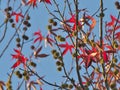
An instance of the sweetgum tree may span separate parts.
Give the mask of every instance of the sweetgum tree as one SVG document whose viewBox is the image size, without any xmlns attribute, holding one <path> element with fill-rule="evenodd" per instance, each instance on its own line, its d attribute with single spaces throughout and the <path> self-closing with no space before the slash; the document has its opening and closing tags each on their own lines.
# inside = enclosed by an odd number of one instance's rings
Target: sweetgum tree
<svg viewBox="0 0 120 90">
<path fill-rule="evenodd" d="M 6 73 L 1 75 L 0 80 L 0 89 L 3 90 L 40 90 L 87 90 L 120 90 L 120 59 L 119 61 L 120 47 L 120 4 L 117 0 L 113 3 L 112 8 L 116 8 L 116 17 L 112 14 L 106 15 L 109 9 L 106 5 L 103 0 L 98 0 L 96 4 L 98 4 L 94 12 L 90 12 L 88 7 L 81 7 L 83 0 L 4 0 L 6 1 L 1 0 L 0 15 L 1 15 L 0 28 L 0 53 L 1 63 L 2 69 L 1 67 L 1 73 Z M 5 64 L 5 63 L 9 63 L 9 65 Z M 3 68 L 8 68 L 4 70 Z M 4 65 L 3 66 L 3 61 L 4 61 Z"/>
</svg>

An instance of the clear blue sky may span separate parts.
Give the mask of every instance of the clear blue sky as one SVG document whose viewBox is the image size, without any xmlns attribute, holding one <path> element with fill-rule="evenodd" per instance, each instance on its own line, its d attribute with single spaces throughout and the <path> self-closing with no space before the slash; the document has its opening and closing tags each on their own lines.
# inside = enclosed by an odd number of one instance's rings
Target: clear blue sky
<svg viewBox="0 0 120 90">
<path fill-rule="evenodd" d="M 40 4 L 38 4 L 38 7 L 34 9 L 31 8 L 31 11 L 29 12 L 31 16 L 31 20 L 30 21 L 32 24 L 32 26 L 27 33 L 31 38 L 33 37 L 33 33 L 38 30 L 39 27 L 43 34 L 44 35 L 46 35 L 47 32 L 46 27 L 48 23 L 48 19 L 52 17 L 48 15 L 48 13 L 44 7 L 43 3 Z M 49 58 L 41 59 L 39 59 L 39 62 L 38 62 L 36 71 L 40 73 L 41 76 L 44 75 L 46 76 L 45 79 L 51 82 L 59 82 L 63 80 L 60 76 L 62 75 L 62 73 L 57 71 L 56 68 L 55 62 L 52 57 L 51 55 Z M 14 62 L 11 57 L 10 54 L 14 53 L 13 48 L 15 48 L 16 47 L 14 42 L 16 42 L 13 40 L 10 45 L 9 47 L 0 60 L 0 80 L 7 81 L 7 77 L 8 79 L 7 73 L 9 73 L 11 72 L 11 68 L 10 68 L 14 63 Z M 80 2 L 80 8 L 87 8 L 87 11 L 88 9 L 90 15 L 91 15 L 98 9 L 99 5 L 99 0 L 79 0 Z M 105 12 L 105 17 L 104 21 L 109 20 L 110 20 L 110 14 L 117 16 L 118 13 L 116 9 L 115 8 L 114 4 L 115 0 L 104 0 L 104 7 L 108 9 Z M 9 39 L 13 33 L 14 31 L 10 26 L 9 24 L 8 27 L 7 34 L 3 43 L 0 43 L 0 52 L 2 51 L 4 47 L 7 43 L 6 43 Z M 19 79 L 15 78 L 17 77 L 15 75 L 13 79 L 13 85 L 14 83 L 13 89 L 15 90 L 18 83 Z M 23 50 L 24 53 L 25 51 L 26 56 L 30 54 L 29 49 L 31 49 L 27 47 L 31 47 L 28 45 L 26 45 Z M 43 85 L 43 90 L 53 90 L 53 87 L 47 85 Z M 6 2 L 7 0 L 3 1 L 2 0 L 1 7 L 3 10 L 6 6 Z M 0 25 L 3 21 L 4 16 L 5 17 L 0 11 Z M 68 53 L 68 56 L 64 58 L 66 58 L 67 65 L 69 66 L 69 59 L 71 59 L 71 56 L 70 58 Z M 52 50 L 48 47 L 43 50 L 43 51 L 49 53 L 49 51 Z M 96 28 L 95 27 L 94 32 L 98 33 L 98 28 Z M 2 29 L 4 29 L 4 27 L 2 28 L 0 28 L 0 36 L 2 33 Z M 48 4 L 49 8 L 53 9 L 55 8 L 51 8 L 54 6 L 49 5 Z M 61 3 L 65 0 L 56 0 Z M 20 0 L 16 0 L 17 2 L 15 3 L 19 3 Z M 75 76 L 74 72 L 72 75 Z M 99 20 L 97 17 L 96 20 Z M 65 15 L 66 17 L 69 15 Z M 68 0 L 71 1 L 73 0 Z M 23 90 L 25 89 L 20 89 Z"/>
</svg>

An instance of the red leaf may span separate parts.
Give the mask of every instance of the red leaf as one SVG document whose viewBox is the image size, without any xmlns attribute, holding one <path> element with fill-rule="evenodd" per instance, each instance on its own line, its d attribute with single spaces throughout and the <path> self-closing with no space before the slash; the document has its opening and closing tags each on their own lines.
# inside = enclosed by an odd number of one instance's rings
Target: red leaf
<svg viewBox="0 0 120 90">
<path fill-rule="evenodd" d="M 32 5 L 34 9 L 35 5 L 37 7 L 36 1 L 37 2 L 36 0 L 29 0 L 27 3 L 27 5 Z"/>
<path fill-rule="evenodd" d="M 44 37 L 42 35 L 40 30 L 36 32 L 35 31 L 34 36 L 38 36 L 37 37 L 34 41 L 35 44 L 37 41 L 41 42 L 42 41 Z"/>
<path fill-rule="evenodd" d="M 48 4 L 51 4 L 51 1 L 49 0 L 39 0 L 39 2 L 44 2 Z"/>
<path fill-rule="evenodd" d="M 16 68 L 18 66 L 22 63 L 24 66 L 25 67 L 26 62 L 28 59 L 23 56 L 20 51 L 20 50 L 15 49 L 13 50 L 17 53 L 15 54 L 11 54 L 12 58 L 18 60 L 16 62 L 12 67 L 12 68 Z"/>
<path fill-rule="evenodd" d="M 102 53 L 103 58 L 105 62 L 108 62 L 108 57 L 106 52 L 104 50 Z"/>
<path fill-rule="evenodd" d="M 21 64 L 21 63 L 22 62 L 18 61 L 10 68 L 15 68 Z"/>
<path fill-rule="evenodd" d="M 68 49 L 72 55 L 72 48 L 74 48 L 74 46 L 73 45 L 69 45 L 66 41 L 66 44 L 59 44 L 58 46 L 62 48 L 65 48 L 62 54 L 63 55 L 65 55 L 67 53 Z"/>
<path fill-rule="evenodd" d="M 16 18 L 15 19 L 17 23 L 19 21 L 19 17 L 25 18 L 24 17 L 20 11 L 20 13 L 12 12 L 11 16 L 16 16 Z"/>
</svg>

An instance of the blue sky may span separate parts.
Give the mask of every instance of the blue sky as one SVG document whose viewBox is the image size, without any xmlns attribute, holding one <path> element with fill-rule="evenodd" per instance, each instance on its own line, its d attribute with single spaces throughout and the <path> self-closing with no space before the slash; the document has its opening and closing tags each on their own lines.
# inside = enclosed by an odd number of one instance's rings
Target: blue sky
<svg viewBox="0 0 120 90">
<path fill-rule="evenodd" d="M 51 18 L 48 13 L 46 9 L 44 7 L 43 3 L 39 4 L 38 3 L 38 7 L 30 10 L 29 13 L 31 15 L 31 19 L 30 21 L 32 24 L 32 26 L 27 33 L 31 38 L 32 40 L 33 36 L 33 33 L 38 30 L 38 28 L 42 31 L 43 35 L 46 35 L 47 31 L 46 27 L 48 23 L 48 19 Z M 58 72 L 56 67 L 55 62 L 51 56 L 48 58 L 42 59 L 40 58 L 38 63 L 36 60 L 37 64 L 37 69 L 36 69 L 41 76 L 44 75 L 46 76 L 45 79 L 51 82 L 59 82 L 64 80 L 60 77 L 62 74 L 62 72 Z M 7 81 L 8 75 L 6 74 L 11 72 L 11 67 L 14 63 L 10 55 L 15 52 L 12 49 L 16 47 L 15 40 L 13 40 L 10 45 L 6 52 L 4 54 L 0 59 L 0 80 Z M 87 8 L 89 14 L 91 15 L 98 9 L 99 5 L 99 0 L 79 0 L 80 2 L 80 8 Z M 105 12 L 105 17 L 104 21 L 110 20 L 110 14 L 117 16 L 118 12 L 115 8 L 114 4 L 115 0 L 104 0 L 104 7 L 108 9 Z M 14 31 L 10 26 L 9 24 L 8 26 L 8 30 L 5 39 L 1 44 L 0 42 L 0 51 L 2 51 L 7 42 L 13 33 Z M 26 45 L 23 50 L 23 51 L 26 55 L 26 56 L 30 54 L 29 49 L 30 49 L 30 45 Z M 43 90 L 53 90 L 53 87 L 47 85 L 43 85 Z M 14 86 L 12 87 L 16 88 L 17 82 L 20 80 L 15 77 L 17 76 L 14 76 L 13 81 Z M 68 54 L 65 58 L 67 64 L 65 65 L 69 67 L 70 62 L 68 60 L 72 58 L 68 56 L 70 55 Z M 5 17 L 2 13 L 1 15 L 2 12 L 0 12 L 0 25 L 3 21 L 4 16 Z M 6 7 L 6 3 L 5 2 L 1 2 L 1 9 L 4 9 Z M 49 53 L 49 51 L 52 50 L 48 47 L 43 50 L 43 51 Z M 97 35 L 98 33 L 98 28 L 95 28 L 94 31 Z M 65 0 L 57 0 L 59 4 Z M 0 28 L 0 36 L 2 32 L 2 29 L 4 29 L 4 26 L 3 28 Z M 53 6 L 49 5 L 48 6 L 49 8 L 54 9 Z M 99 23 L 99 20 L 96 16 L 96 21 L 97 19 Z M 73 77 L 76 76 L 73 72 Z M 19 1 L 16 1 L 16 3 L 19 3 Z M 65 15 L 66 17 L 69 15 Z M 23 90 L 25 89 L 20 89 Z"/>
</svg>

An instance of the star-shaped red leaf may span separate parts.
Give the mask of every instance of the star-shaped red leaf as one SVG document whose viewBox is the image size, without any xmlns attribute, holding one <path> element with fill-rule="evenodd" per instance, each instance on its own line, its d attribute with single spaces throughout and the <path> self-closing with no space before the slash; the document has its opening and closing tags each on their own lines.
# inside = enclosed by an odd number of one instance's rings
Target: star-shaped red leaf
<svg viewBox="0 0 120 90">
<path fill-rule="evenodd" d="M 36 0 L 29 0 L 27 3 L 27 5 L 32 5 L 34 9 L 34 7 L 37 7 L 36 1 L 37 2 Z"/>
<path fill-rule="evenodd" d="M 68 51 L 69 50 L 72 55 L 72 50 L 74 47 L 74 46 L 67 43 L 67 42 L 64 44 L 59 44 L 58 46 L 62 48 L 65 48 L 62 54 L 63 55 L 65 55 Z"/>
<path fill-rule="evenodd" d="M 28 60 L 25 56 L 24 58 L 24 54 L 23 56 L 21 52 L 22 51 L 15 49 L 14 50 L 16 54 L 13 54 L 11 55 L 13 59 L 18 60 L 16 62 L 12 67 L 12 68 L 16 68 L 17 67 L 21 64 L 23 64 L 25 68 L 26 64 L 27 59 Z"/>
<path fill-rule="evenodd" d="M 19 17 L 25 18 L 24 17 L 20 11 L 20 13 L 12 12 L 11 16 L 15 16 L 15 19 L 17 23 L 19 21 Z"/>
<path fill-rule="evenodd" d="M 42 41 L 44 37 L 42 35 L 40 30 L 39 30 L 33 34 L 35 35 L 33 36 L 37 36 L 37 37 L 34 41 L 35 44 L 37 41 L 41 42 Z"/>
</svg>

